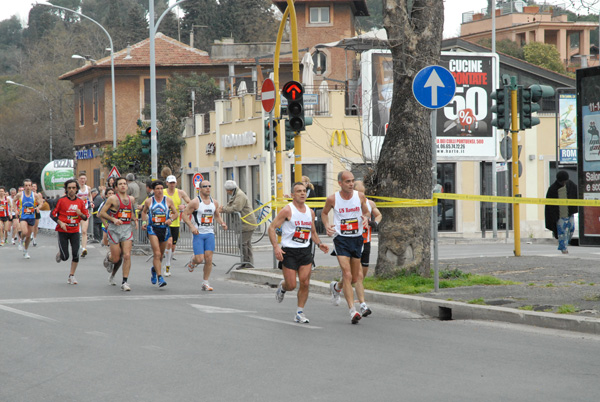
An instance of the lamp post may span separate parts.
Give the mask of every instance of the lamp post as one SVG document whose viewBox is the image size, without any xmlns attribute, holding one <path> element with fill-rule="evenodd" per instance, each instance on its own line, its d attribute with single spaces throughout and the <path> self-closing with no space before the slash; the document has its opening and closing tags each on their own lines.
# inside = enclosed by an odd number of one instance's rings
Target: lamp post
<svg viewBox="0 0 600 402">
<path fill-rule="evenodd" d="M 187 0 L 180 0 L 166 9 L 161 15 L 155 23 L 154 20 L 154 0 L 149 0 L 149 19 L 150 53 L 150 81 L 151 103 L 150 107 L 151 115 L 151 173 L 153 178 L 158 178 L 158 172 L 157 138 L 156 103 L 156 77 L 155 54 L 155 35 L 157 29 L 165 15 L 173 8 Z"/>
<path fill-rule="evenodd" d="M 36 92 L 41 96 L 48 105 L 49 109 L 50 127 L 49 146 L 50 158 L 50 162 L 54 161 L 53 160 L 53 112 L 51 104 L 49 100 L 45 94 L 41 91 L 35 88 L 8 80 L 5 83 L 18 86 L 26 88 Z"/>
<path fill-rule="evenodd" d="M 117 144 L 117 131 L 116 108 L 115 83 L 114 62 L 114 47 L 112 39 L 110 35 L 104 27 L 99 23 L 93 19 L 77 11 L 60 6 L 55 5 L 44 1 L 37 2 L 37 4 L 59 9 L 66 11 L 71 12 L 89 20 L 101 28 L 103 32 L 107 35 L 110 43 L 111 73 L 112 101 L 113 125 L 113 148 L 116 148 Z"/>
</svg>

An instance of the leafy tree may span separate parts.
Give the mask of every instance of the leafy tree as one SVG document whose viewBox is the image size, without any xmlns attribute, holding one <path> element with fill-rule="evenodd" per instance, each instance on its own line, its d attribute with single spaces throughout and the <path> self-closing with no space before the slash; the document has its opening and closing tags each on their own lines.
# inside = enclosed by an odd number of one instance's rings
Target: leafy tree
<svg viewBox="0 0 600 402">
<path fill-rule="evenodd" d="M 220 38 L 223 28 L 221 24 L 220 15 L 218 11 L 219 5 L 215 0 L 197 0 L 192 2 L 186 2 L 182 3 L 181 7 L 184 11 L 184 15 L 182 19 L 181 30 L 188 35 L 194 29 L 194 47 L 208 51 L 215 38 Z M 194 24 L 200 27 L 194 28 Z"/>
<path fill-rule="evenodd" d="M 418 104 L 414 97 L 409 95 L 412 91 L 412 82 L 416 73 L 426 66 L 438 64 L 441 49 L 444 9 L 440 0 L 384 0 L 384 24 L 388 35 L 394 66 L 393 74 L 394 84 L 390 116 L 394 116 L 385 137 L 377 166 L 369 187 L 375 189 L 376 196 L 385 196 L 415 199 L 429 199 L 432 195 L 431 170 L 432 160 L 430 121 L 430 112 Z M 392 276 L 404 270 L 418 273 L 423 276 L 430 276 L 430 237 L 431 208 L 390 208 L 382 211 L 384 218 L 380 226 L 376 275 L 380 277 Z"/>
<path fill-rule="evenodd" d="M 508 39 L 504 39 L 500 41 L 496 41 L 496 49 L 497 51 L 508 55 L 517 58 L 524 60 L 525 59 L 522 47 L 517 43 Z M 487 47 L 491 49 L 491 38 L 486 38 L 479 41 L 478 42 L 479 45 Z"/>
<path fill-rule="evenodd" d="M 544 68 L 560 73 L 565 73 L 565 68 L 558 51 L 554 45 L 537 42 L 531 42 L 523 47 L 524 56 L 526 61 Z"/>
<path fill-rule="evenodd" d="M 378 29 L 383 28 L 383 0 L 366 0 L 369 16 L 363 17 L 357 19 L 357 25 L 361 31 L 368 31 L 372 29 Z"/>
<path fill-rule="evenodd" d="M 151 161 L 149 155 L 142 155 L 141 134 L 141 129 L 138 129 L 135 135 L 127 135 L 125 139 L 119 142 L 116 148 L 108 147 L 104 148 L 103 165 L 109 169 L 116 166 L 119 171 L 124 172 L 133 170 L 137 170 L 140 174 L 149 175 L 151 168 Z"/>
</svg>

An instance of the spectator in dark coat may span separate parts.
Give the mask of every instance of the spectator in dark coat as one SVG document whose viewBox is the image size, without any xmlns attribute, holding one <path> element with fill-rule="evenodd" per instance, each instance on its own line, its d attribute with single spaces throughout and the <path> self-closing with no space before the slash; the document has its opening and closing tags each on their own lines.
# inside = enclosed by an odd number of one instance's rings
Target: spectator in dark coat
<svg viewBox="0 0 600 402">
<path fill-rule="evenodd" d="M 558 249 L 564 254 L 568 254 L 568 245 L 573 235 L 574 227 L 574 219 L 573 215 L 578 212 L 577 206 L 557 205 L 545 205 L 545 227 L 553 232 L 553 236 L 558 239 Z M 578 195 L 577 186 L 569 178 L 567 171 L 559 171 L 556 176 L 556 180 L 549 188 L 546 195 L 546 199 L 577 199 Z"/>
</svg>

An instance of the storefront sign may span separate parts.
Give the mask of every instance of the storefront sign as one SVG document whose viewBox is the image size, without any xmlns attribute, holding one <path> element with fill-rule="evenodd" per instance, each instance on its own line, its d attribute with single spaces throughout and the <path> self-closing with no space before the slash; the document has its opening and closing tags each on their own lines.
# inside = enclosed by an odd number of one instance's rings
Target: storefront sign
<svg viewBox="0 0 600 402">
<path fill-rule="evenodd" d="M 241 134 L 231 134 L 223 135 L 222 138 L 223 147 L 228 148 L 242 146 L 247 146 L 256 144 L 256 132 L 248 131 Z"/>
<path fill-rule="evenodd" d="M 93 159 L 94 158 L 94 154 L 92 149 L 88 149 L 90 150 L 83 150 L 77 151 L 76 155 L 76 159 L 81 160 L 89 159 Z"/>
<path fill-rule="evenodd" d="M 206 147 L 206 154 L 208 155 L 215 154 L 216 150 L 216 144 L 213 142 L 209 143 L 208 143 Z"/>
</svg>

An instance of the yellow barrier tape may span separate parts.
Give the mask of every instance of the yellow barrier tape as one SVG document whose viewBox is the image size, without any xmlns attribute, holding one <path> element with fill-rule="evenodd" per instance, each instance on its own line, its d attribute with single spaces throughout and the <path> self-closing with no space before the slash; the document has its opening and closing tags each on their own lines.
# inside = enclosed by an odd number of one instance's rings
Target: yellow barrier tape
<svg viewBox="0 0 600 402">
<path fill-rule="evenodd" d="M 530 198 L 522 197 L 508 197 L 496 196 L 474 195 L 468 195 L 449 193 L 437 193 L 433 194 L 433 199 L 446 199 L 463 200 L 487 202 L 528 204 L 547 205 L 559 205 L 582 206 L 591 206 L 600 207 L 600 200 L 563 199 Z"/>
</svg>

